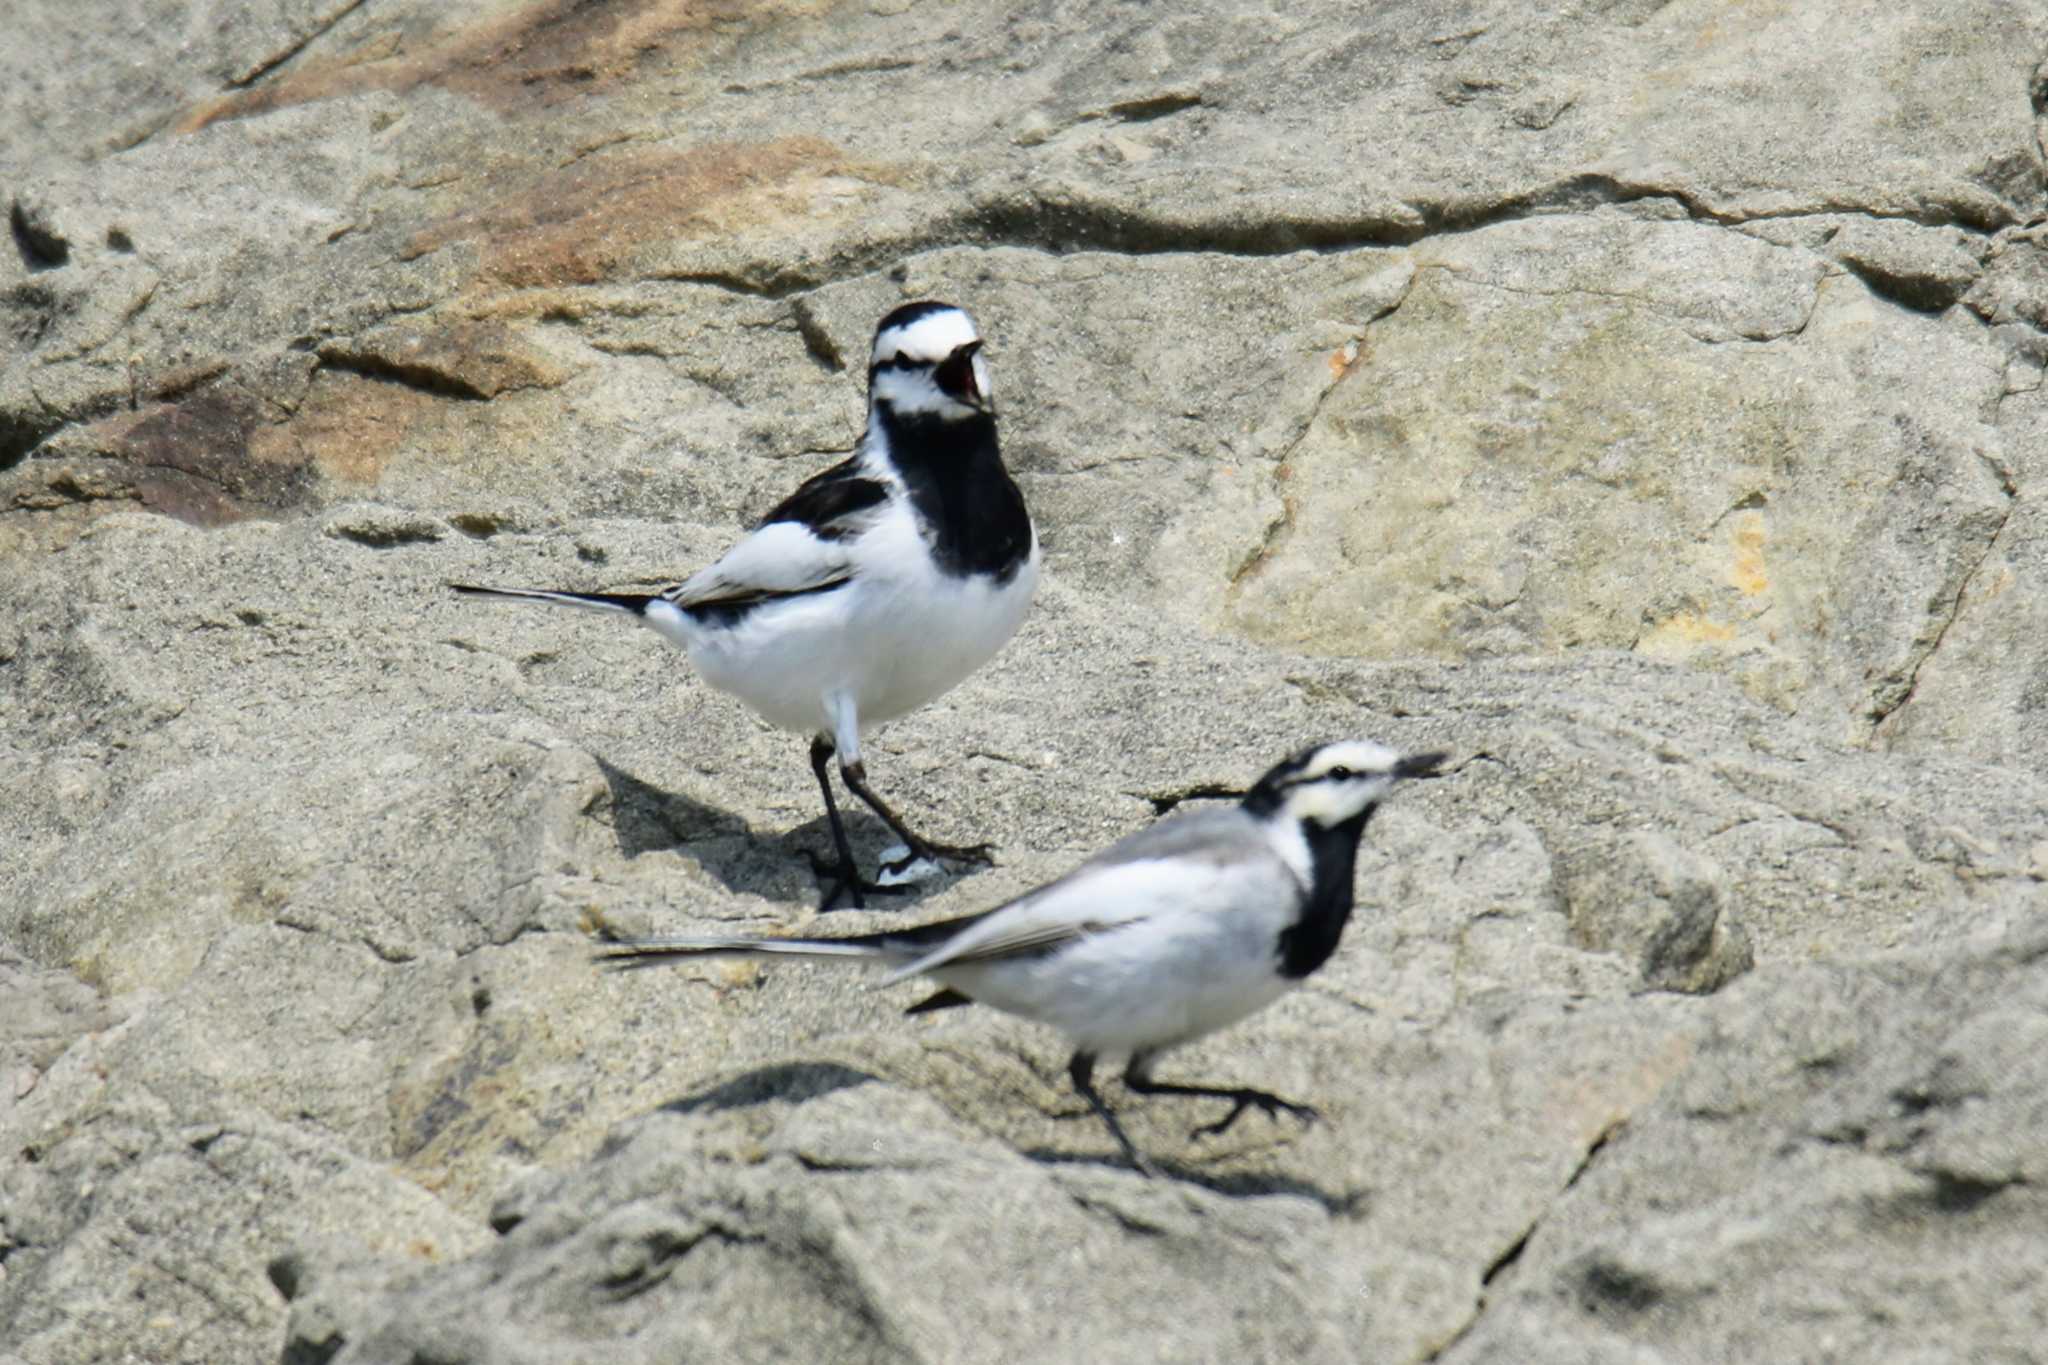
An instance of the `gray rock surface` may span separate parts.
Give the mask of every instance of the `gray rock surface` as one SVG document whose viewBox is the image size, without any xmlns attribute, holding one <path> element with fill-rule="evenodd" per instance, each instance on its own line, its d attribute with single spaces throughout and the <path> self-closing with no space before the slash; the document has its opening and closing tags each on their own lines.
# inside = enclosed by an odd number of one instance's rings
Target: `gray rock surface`
<svg viewBox="0 0 2048 1365">
<path fill-rule="evenodd" d="M 2038 1358 L 2043 933 L 2048 931 L 2048 264 L 2037 88 L 2048 6 L 1369 5 L 578 5 L 565 0 L 162 3 L 113 12 L 27 0 L 0 56 L 0 855 L 0 1360 L 1192 1359 L 1517 1361 Z M 1330 967 L 1259 1018 L 1171 1058 L 1167 1075 L 1260 1081 L 1328 1115 L 1189 1140 L 1203 1105 L 1111 1095 L 1172 1181 L 1127 1173 L 1066 1085 L 1058 1040 L 998 1016 L 897 1017 L 915 995 L 800 966 L 595 973 L 589 931 L 789 930 L 812 919 L 801 850 L 825 844 L 800 746 L 693 680 L 673 651 L 605 621 L 454 602 L 448 580 L 616 586 L 680 577 L 858 433 L 862 349 L 881 310 L 930 293 L 967 303 L 988 331 L 1007 448 L 1048 545 L 1049 579 L 1020 638 L 977 678 L 874 739 L 876 781 L 941 836 L 991 838 L 1001 865 L 937 883 L 907 908 L 921 918 L 977 910 L 1311 739 L 1354 733 L 1457 757 L 1376 819 L 1360 862 L 1360 914 Z"/>
<path fill-rule="evenodd" d="M 1590 949 L 1621 953 L 1638 961 L 1641 981 L 1647 987 L 1702 992 L 1715 990 L 1754 965 L 1753 949 L 1746 932 L 1727 915 L 1727 875 L 1712 859 L 1693 852 L 1661 833 L 1637 830 L 1608 841 L 1590 843 L 1565 860 L 1558 872 L 1575 943 Z"/>
<path fill-rule="evenodd" d="M 1722 996 L 1683 1076 L 1587 1162 L 1513 1261 L 1497 1275 L 1474 1330 L 1441 1358 L 1459 1362 L 1540 1359 L 1736 1360 L 1777 1357 L 1801 1322 L 1802 1354 L 1839 1359 L 2014 1361 L 2039 1359 L 2044 1245 L 2025 1230 L 2042 1218 L 2044 985 L 2048 949 L 2038 924 L 1992 946 L 1931 961 L 1890 958 L 1807 964 L 1739 983 Z"/>
</svg>

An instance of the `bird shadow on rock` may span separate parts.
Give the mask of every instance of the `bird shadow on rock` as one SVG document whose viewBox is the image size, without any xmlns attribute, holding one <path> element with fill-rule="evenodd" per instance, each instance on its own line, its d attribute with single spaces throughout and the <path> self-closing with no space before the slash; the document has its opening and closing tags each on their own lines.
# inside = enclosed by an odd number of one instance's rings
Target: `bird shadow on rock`
<svg viewBox="0 0 2048 1365">
<path fill-rule="evenodd" d="M 1314 1202 L 1333 1218 L 1350 1218 L 1360 1213 L 1365 1197 L 1362 1191 L 1331 1192 L 1312 1182 L 1279 1173 L 1240 1171 L 1220 1173 L 1172 1160 L 1162 1160 L 1148 1153 L 1148 1161 L 1163 1179 L 1187 1183 L 1227 1198 L 1242 1199 L 1276 1196 L 1301 1198 Z M 1094 1154 L 1039 1148 L 1019 1149 L 1029 1159 L 1050 1166 L 1096 1166 L 1135 1174 L 1120 1154 L 1110 1151 Z"/>
<path fill-rule="evenodd" d="M 879 1076 L 837 1063 L 816 1061 L 779 1063 L 756 1068 L 658 1106 L 662 1112 L 685 1114 L 743 1109 L 771 1102 L 800 1104 L 840 1091 L 883 1080 Z M 1321 1206 L 1333 1219 L 1355 1216 L 1364 1201 L 1363 1192 L 1334 1193 L 1308 1181 L 1282 1174 L 1244 1171 L 1218 1173 L 1155 1157 L 1152 1164 L 1163 1178 L 1188 1183 L 1232 1199 L 1284 1196 L 1307 1199 Z M 1134 1174 L 1119 1154 L 1106 1151 L 1098 1155 L 1041 1148 L 1018 1149 L 1019 1155 L 1042 1165 L 1099 1167 Z"/>
<path fill-rule="evenodd" d="M 613 829 L 621 854 L 630 858 L 657 851 L 685 851 L 727 890 L 776 900 L 789 899 L 814 883 L 813 864 L 833 847 L 829 824 L 822 815 L 784 832 L 758 835 L 741 816 L 691 797 L 657 787 L 594 755 L 610 790 Z M 895 842 L 887 827 L 865 811 L 842 812 L 857 855 Z M 890 896 L 877 909 L 911 901 L 919 888 L 909 886 L 910 895 Z"/>
<path fill-rule="evenodd" d="M 705 1090 L 668 1101 L 659 1107 L 662 1111 L 680 1114 L 723 1111 L 750 1107 L 773 1101 L 800 1103 L 879 1080 L 876 1076 L 834 1062 L 790 1062 L 759 1067 L 717 1083 Z"/>
<path fill-rule="evenodd" d="M 750 829 L 742 818 L 726 810 L 656 786 L 630 774 L 599 756 L 594 758 L 610 789 L 614 831 L 622 854 L 629 857 L 682 845 L 747 836 Z"/>
</svg>

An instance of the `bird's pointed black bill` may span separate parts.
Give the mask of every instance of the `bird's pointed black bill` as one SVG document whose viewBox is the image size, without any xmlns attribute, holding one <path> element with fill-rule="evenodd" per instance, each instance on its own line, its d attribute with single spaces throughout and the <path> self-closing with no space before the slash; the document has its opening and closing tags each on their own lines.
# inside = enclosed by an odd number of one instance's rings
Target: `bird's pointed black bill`
<svg viewBox="0 0 2048 1365">
<path fill-rule="evenodd" d="M 973 357 L 983 343 L 977 340 L 960 346 L 934 370 L 933 378 L 939 388 L 952 398 L 971 406 L 980 406 L 985 398 L 979 391 L 973 367 Z"/>
<path fill-rule="evenodd" d="M 1440 775 L 1443 764 L 1452 756 L 1446 751 L 1433 751 L 1424 753 L 1405 756 L 1398 761 L 1394 769 L 1394 775 L 1400 778 L 1426 778 Z"/>
</svg>

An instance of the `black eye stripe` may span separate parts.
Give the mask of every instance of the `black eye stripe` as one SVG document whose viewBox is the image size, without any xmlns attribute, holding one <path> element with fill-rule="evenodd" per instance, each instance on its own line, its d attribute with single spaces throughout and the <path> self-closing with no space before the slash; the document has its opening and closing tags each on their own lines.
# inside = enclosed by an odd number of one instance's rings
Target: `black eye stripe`
<svg viewBox="0 0 2048 1365">
<path fill-rule="evenodd" d="M 933 368 L 951 361 L 969 357 L 983 349 L 983 340 L 977 339 L 962 344 L 943 357 L 918 357 L 906 352 L 896 352 L 885 359 L 871 362 L 871 370 Z"/>
<path fill-rule="evenodd" d="M 983 340 L 975 339 L 955 348 L 949 355 L 939 360 L 919 358 L 900 352 L 885 359 L 871 363 L 869 374 L 870 386 L 881 371 L 922 371 L 931 373 L 941 390 L 955 396 L 970 395 L 978 392 L 972 364 L 973 358 L 983 347 Z"/>
<path fill-rule="evenodd" d="M 1309 785 L 1331 780 L 1343 781 L 1373 776 L 1374 774 L 1351 768 L 1345 765 L 1339 765 L 1319 774 L 1297 776 L 1283 781 L 1280 785 L 1285 789 Z"/>
</svg>

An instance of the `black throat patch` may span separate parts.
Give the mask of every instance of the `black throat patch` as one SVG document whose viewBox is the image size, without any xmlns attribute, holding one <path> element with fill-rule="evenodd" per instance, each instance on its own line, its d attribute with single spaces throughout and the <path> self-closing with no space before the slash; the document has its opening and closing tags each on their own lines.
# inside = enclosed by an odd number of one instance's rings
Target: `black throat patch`
<svg viewBox="0 0 2048 1365">
<path fill-rule="evenodd" d="M 1292 980 L 1301 980 L 1322 966 L 1335 951 L 1354 906 L 1353 883 L 1358 842 L 1374 807 L 1370 807 L 1337 826 L 1324 827 L 1311 820 L 1301 823 L 1311 857 L 1311 887 L 1300 918 L 1277 937 L 1280 974 Z"/>
<path fill-rule="evenodd" d="M 956 577 L 988 576 L 999 585 L 1008 582 L 1029 557 L 1032 539 L 1031 522 L 1020 492 L 1002 462 L 993 417 L 982 412 L 964 419 L 943 419 L 930 414 L 898 415 L 887 402 L 877 403 L 874 420 L 881 425 L 888 455 L 903 481 L 940 571 Z"/>
</svg>

